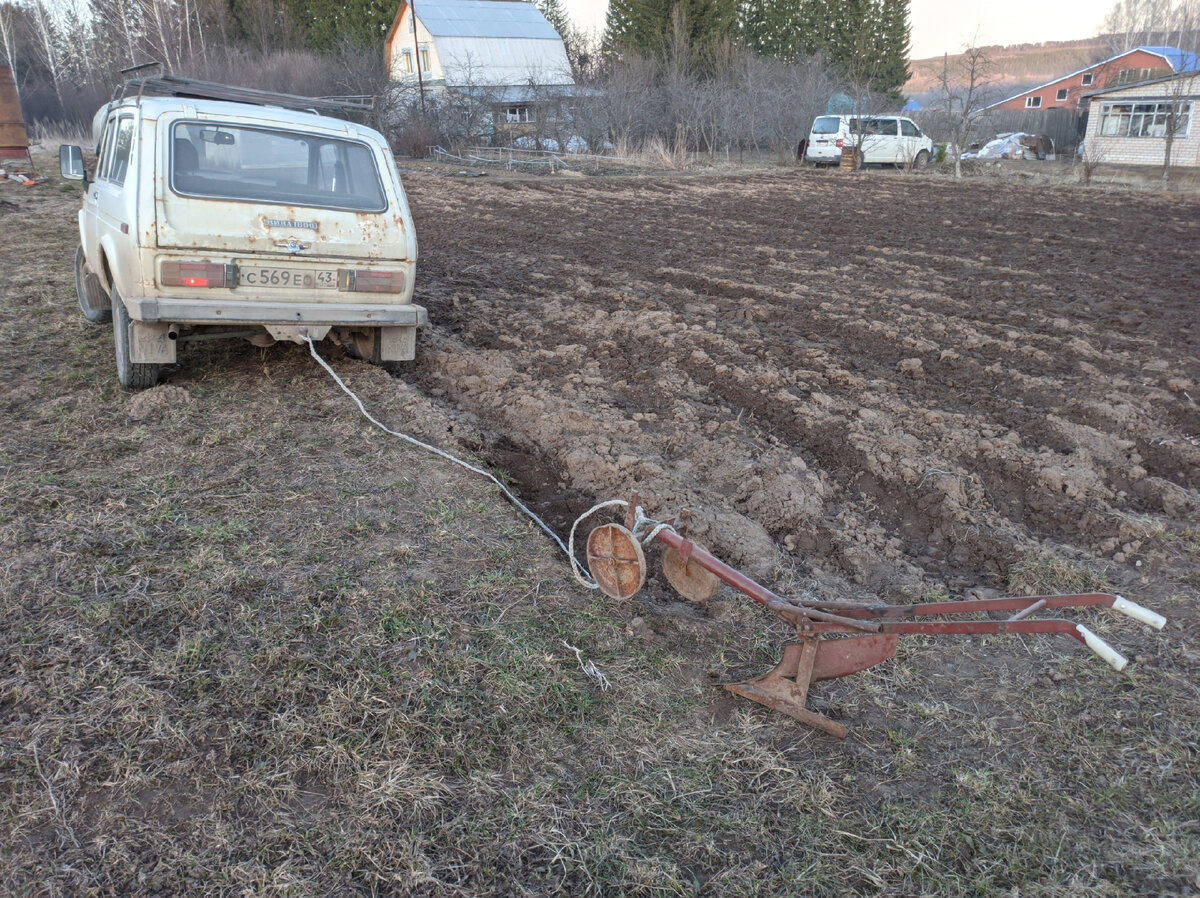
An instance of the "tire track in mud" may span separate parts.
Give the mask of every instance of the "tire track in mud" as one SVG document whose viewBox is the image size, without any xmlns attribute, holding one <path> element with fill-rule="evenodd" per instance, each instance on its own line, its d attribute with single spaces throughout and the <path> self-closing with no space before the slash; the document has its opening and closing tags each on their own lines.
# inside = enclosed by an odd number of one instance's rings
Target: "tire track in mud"
<svg viewBox="0 0 1200 898">
<path fill-rule="evenodd" d="M 1145 555 L 1147 531 L 1184 525 L 1200 508 L 1200 462 L 1195 319 L 1178 285 L 1200 282 L 1188 249 L 1197 202 L 1152 198 L 1142 206 L 1083 191 L 1005 191 L 909 178 L 848 178 L 784 174 L 725 180 L 461 181 L 413 178 L 408 186 L 423 243 L 418 295 L 434 321 L 413 370 L 421 385 L 472 417 L 494 458 L 533 467 L 520 486 L 541 496 L 561 527 L 592 498 L 620 497 L 636 486 L 653 515 L 694 509 L 697 538 L 737 565 L 765 577 L 788 555 L 817 572 L 838 571 L 882 593 L 912 587 L 922 576 L 1003 586 L 1011 563 L 1044 541 L 1125 563 Z M 1112 255 L 1111 231 L 1133 232 L 1154 222 L 1157 236 L 1117 277 L 1101 278 L 1062 258 L 1067 235 L 1074 260 Z"/>
</svg>

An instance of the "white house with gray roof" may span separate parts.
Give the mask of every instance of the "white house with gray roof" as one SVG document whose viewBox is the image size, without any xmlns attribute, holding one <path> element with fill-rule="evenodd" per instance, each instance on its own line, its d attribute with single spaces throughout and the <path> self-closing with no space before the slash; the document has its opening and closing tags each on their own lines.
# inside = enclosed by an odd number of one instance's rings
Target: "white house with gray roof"
<svg viewBox="0 0 1200 898">
<path fill-rule="evenodd" d="M 522 0 L 416 0 L 402 2 L 386 39 L 385 49 L 392 80 L 418 81 L 427 87 L 475 87 L 519 89 L 574 85 L 562 38 L 533 3 Z"/>
</svg>

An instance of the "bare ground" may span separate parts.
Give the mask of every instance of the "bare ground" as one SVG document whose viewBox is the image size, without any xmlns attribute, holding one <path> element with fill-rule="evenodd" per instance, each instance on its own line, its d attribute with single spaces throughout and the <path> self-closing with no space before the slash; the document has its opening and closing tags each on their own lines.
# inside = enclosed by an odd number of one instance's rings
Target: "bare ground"
<svg viewBox="0 0 1200 898">
<path fill-rule="evenodd" d="M 1080 617 L 1135 661 L 1115 675 L 1073 641 L 1032 637 L 905 642 L 897 659 L 865 674 L 816 686 L 812 704 L 853 731 L 842 744 L 713 687 L 768 668 L 787 630 L 726 592 L 705 612 L 675 598 L 658 575 L 633 603 L 614 603 L 577 588 L 553 547 L 486 486 L 371 429 L 300 347 L 193 344 L 163 387 L 135 397 L 115 387 L 110 333 L 85 325 L 71 296 L 74 189 L 55 183 L 3 190 L 8 265 L 0 343 L 0 539 L 6 559 L 0 676 L 0 779 L 8 790 L 0 848 L 7 890 L 28 893 L 763 894 L 1179 894 L 1200 891 L 1196 605 L 1200 592 L 1200 273 L 1196 198 L 889 176 L 786 172 L 745 176 L 557 179 L 409 177 L 422 251 L 418 296 L 434 322 L 399 380 L 320 347 L 383 421 L 496 466 L 561 532 L 591 503 L 638 489 L 651 515 L 692 509 L 697 539 L 787 595 L 907 600 L 980 591 L 1117 590 L 1171 618 L 1161 634 L 1098 612 Z M 585 674 L 574 647 L 610 678 L 607 692 Z"/>
</svg>

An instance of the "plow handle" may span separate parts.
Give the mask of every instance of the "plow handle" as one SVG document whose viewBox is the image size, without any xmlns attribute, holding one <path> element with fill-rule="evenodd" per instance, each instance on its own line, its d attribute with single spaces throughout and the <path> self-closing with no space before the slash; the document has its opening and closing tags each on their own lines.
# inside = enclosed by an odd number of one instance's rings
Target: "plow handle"
<svg viewBox="0 0 1200 898">
<path fill-rule="evenodd" d="M 1141 622 L 1160 630 L 1165 626 L 1166 620 L 1162 615 L 1117 595 L 1114 599 L 1112 606 L 1113 609 Z"/>
<path fill-rule="evenodd" d="M 1087 646 L 1118 672 L 1122 670 L 1128 665 L 1128 659 L 1115 650 L 1097 635 L 1082 625 L 1077 624 L 1076 628 L 1080 636 Z"/>
</svg>

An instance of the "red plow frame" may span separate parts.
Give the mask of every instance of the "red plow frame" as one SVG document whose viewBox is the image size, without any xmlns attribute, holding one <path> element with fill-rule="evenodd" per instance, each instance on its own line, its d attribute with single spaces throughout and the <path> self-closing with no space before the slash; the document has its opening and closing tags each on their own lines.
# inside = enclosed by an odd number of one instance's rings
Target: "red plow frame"
<svg viewBox="0 0 1200 898">
<path fill-rule="evenodd" d="M 645 582 L 646 564 L 639 541 L 657 540 L 665 545 L 664 570 L 679 593 L 694 601 L 704 601 L 715 593 L 720 580 L 761 605 L 794 627 L 798 641 L 786 645 L 780 663 L 767 674 L 725 688 L 841 739 L 845 738 L 846 727 L 807 708 L 808 689 L 812 682 L 844 676 L 867 669 L 894 657 L 900 635 L 1064 634 L 1079 640 L 1119 672 L 1128 660 L 1085 626 L 1067 619 L 1032 617 L 1040 611 L 1093 606 L 1109 607 L 1160 630 L 1166 622 L 1162 616 L 1120 596 L 1106 593 L 1012 597 L 893 605 L 819 601 L 802 603 L 779 595 L 727 565 L 685 537 L 686 512 L 678 529 L 671 522 L 661 523 L 644 519 L 634 492 L 628 505 L 625 526 L 610 524 L 595 528 L 588 538 L 589 565 L 598 587 L 611 597 L 630 598 Z M 1011 612 L 1005 619 L 967 619 L 963 615 Z"/>
</svg>

